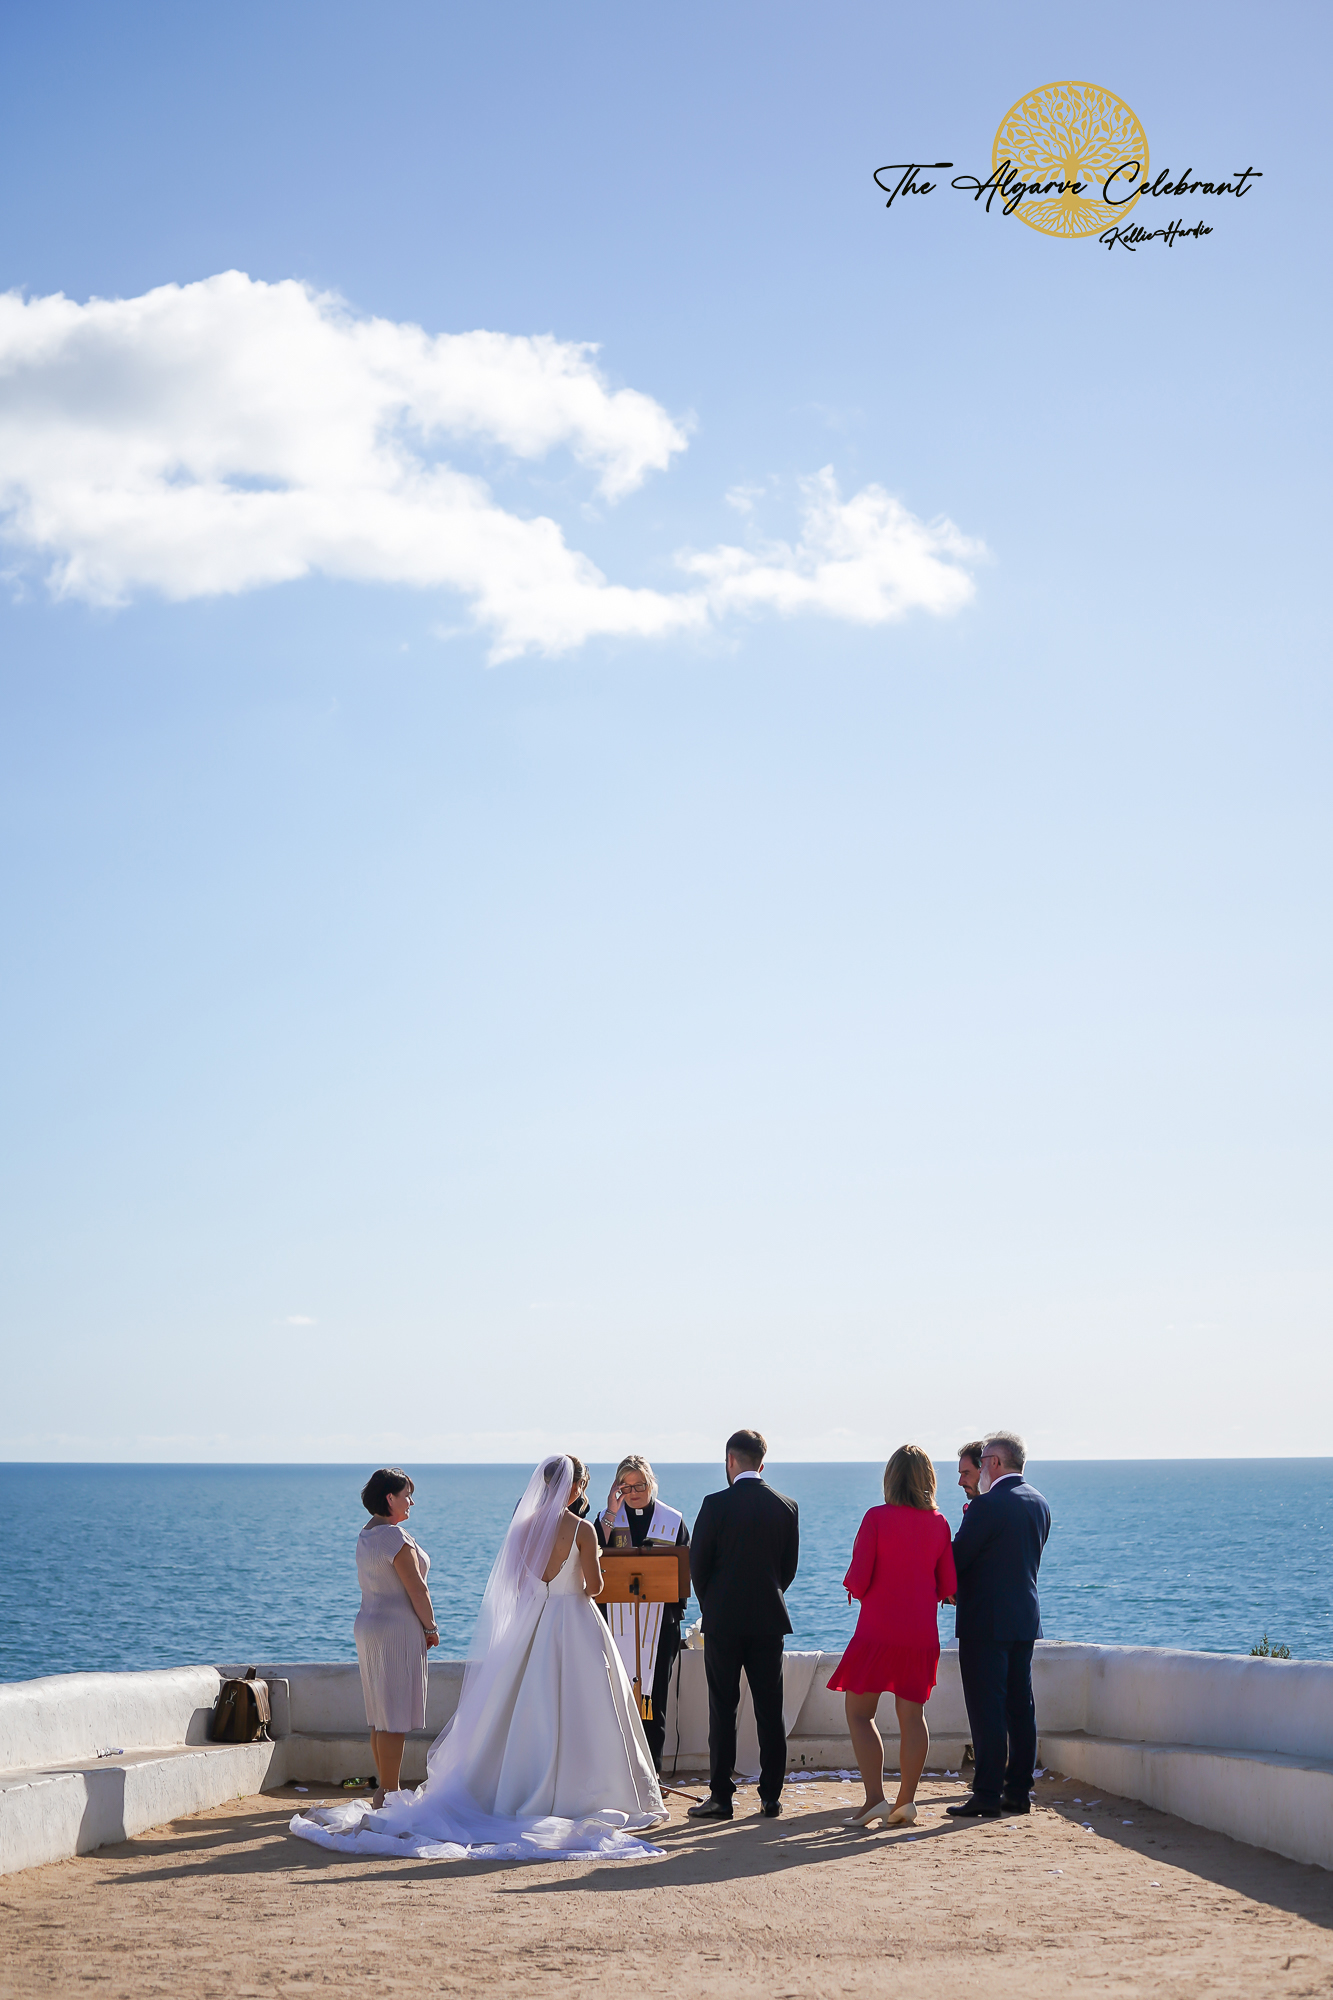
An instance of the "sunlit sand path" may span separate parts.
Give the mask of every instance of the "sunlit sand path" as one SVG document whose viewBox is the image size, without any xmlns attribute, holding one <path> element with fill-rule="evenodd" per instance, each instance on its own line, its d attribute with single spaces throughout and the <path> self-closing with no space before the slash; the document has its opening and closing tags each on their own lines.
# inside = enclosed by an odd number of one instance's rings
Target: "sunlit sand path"
<svg viewBox="0 0 1333 2000">
<path fill-rule="evenodd" d="M 0 1991 L 9 1996 L 85 1992 L 192 2000 L 327 1992 L 570 1995 L 850 1995 L 957 1990 L 978 1980 L 1030 1994 L 1303 1995 L 1327 1992 L 1333 1980 L 1333 1876 L 1110 1796 L 1076 1803 L 1073 1785 L 1039 1782 L 1037 1808 L 1026 1820 L 953 1825 L 942 1806 L 962 1795 L 956 1781 L 927 1781 L 915 1835 L 845 1833 L 840 1826 L 855 1788 L 827 1781 L 789 1785 L 787 1813 L 776 1822 L 759 1819 L 753 1792 L 742 1793 L 731 1825 L 696 1829 L 675 1797 L 665 1860 L 625 1865 L 347 1861 L 292 1839 L 285 1830 L 294 1806 L 318 1801 L 288 1793 L 244 1800 L 91 1854 L 0 1881 Z"/>
</svg>

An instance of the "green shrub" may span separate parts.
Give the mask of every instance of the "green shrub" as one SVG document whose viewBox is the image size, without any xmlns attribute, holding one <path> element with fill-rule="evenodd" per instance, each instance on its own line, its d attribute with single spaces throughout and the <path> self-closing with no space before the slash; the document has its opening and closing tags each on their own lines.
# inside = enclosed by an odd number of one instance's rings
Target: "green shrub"
<svg viewBox="0 0 1333 2000">
<path fill-rule="evenodd" d="M 1260 1657 L 1278 1660 L 1290 1660 L 1292 1656 L 1290 1647 L 1286 1645 L 1272 1645 L 1266 1632 L 1259 1643 L 1251 1647 L 1250 1652 L 1251 1657 Z"/>
</svg>

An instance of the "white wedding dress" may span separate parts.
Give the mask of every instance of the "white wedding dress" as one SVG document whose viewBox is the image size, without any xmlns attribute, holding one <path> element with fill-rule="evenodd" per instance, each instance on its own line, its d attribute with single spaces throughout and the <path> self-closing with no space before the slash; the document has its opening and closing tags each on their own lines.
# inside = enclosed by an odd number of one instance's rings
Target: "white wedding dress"
<svg viewBox="0 0 1333 2000">
<path fill-rule="evenodd" d="M 429 1751 L 427 1782 L 415 1791 L 390 1794 L 378 1812 L 353 1802 L 294 1816 L 290 1831 L 337 1852 L 429 1858 L 602 1856 L 637 1859 L 664 1851 L 631 1836 L 666 1817 L 630 1683 L 608 1627 L 585 1594 L 577 1536 L 568 1557 L 549 1585 L 528 1574 L 484 1658 L 469 1664 L 457 1715 Z M 506 1559 L 502 1550 L 492 1582 Z"/>
</svg>

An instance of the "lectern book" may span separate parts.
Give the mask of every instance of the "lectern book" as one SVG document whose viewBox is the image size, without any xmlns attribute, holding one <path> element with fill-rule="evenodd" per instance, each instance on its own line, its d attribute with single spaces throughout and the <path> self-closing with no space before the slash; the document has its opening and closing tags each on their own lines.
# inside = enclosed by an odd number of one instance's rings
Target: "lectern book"
<svg viewBox="0 0 1333 2000">
<path fill-rule="evenodd" d="M 602 1552 L 603 1589 L 594 1601 L 601 1603 L 665 1603 L 682 1601 L 688 1597 L 690 1588 L 688 1546 L 661 1550 L 607 1550 Z"/>
</svg>

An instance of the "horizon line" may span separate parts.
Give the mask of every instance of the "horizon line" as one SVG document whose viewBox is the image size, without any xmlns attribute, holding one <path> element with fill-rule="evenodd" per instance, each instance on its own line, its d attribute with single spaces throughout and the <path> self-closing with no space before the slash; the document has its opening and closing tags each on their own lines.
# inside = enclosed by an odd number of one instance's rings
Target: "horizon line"
<svg viewBox="0 0 1333 2000">
<path fill-rule="evenodd" d="M 0 1469 L 36 1466 L 55 1467 L 101 1467 L 105 1469 L 248 1469 L 271 1467 L 298 1469 L 355 1469 L 368 1461 L 364 1457 L 356 1459 L 209 1459 L 60 1459 L 56 1458 L 0 1459 Z M 1196 1464 L 1333 1463 L 1333 1454 L 1294 1453 L 1270 1454 L 1196 1454 L 1057 1457 L 1030 1452 L 1024 1465 L 1127 1464 Z M 534 1462 L 526 1459 L 416 1459 L 417 1465 L 431 1469 L 523 1469 Z M 766 1464 L 857 1467 L 881 1465 L 881 1458 L 850 1459 L 794 1458 L 776 1454 L 765 1460 Z M 722 1461 L 662 1458 L 657 1461 L 664 1467 L 716 1469 Z M 958 1455 L 951 1452 L 931 1461 L 936 1464 L 950 1464 Z M 589 1466 L 615 1465 L 615 1459 L 589 1459 Z"/>
</svg>

